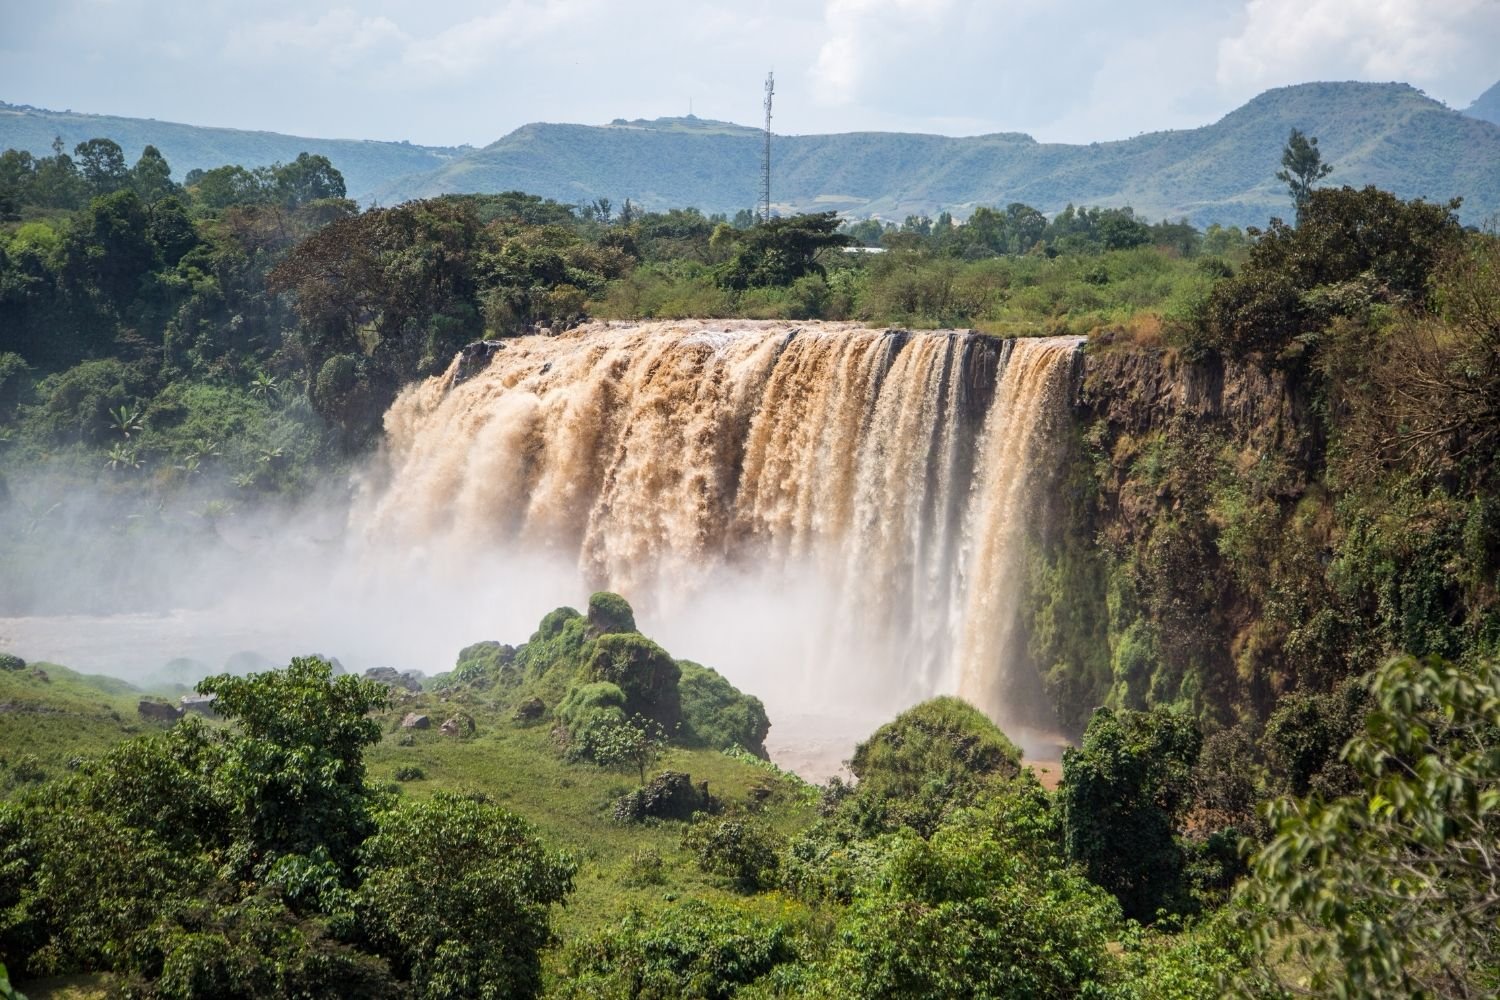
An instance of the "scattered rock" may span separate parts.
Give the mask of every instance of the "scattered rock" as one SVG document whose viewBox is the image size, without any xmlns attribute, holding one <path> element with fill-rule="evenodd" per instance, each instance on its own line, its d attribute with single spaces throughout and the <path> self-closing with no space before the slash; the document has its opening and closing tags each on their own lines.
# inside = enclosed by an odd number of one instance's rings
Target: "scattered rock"
<svg viewBox="0 0 1500 1000">
<path fill-rule="evenodd" d="M 138 712 L 141 717 L 148 721 L 172 723 L 183 717 L 184 710 L 176 706 L 152 700 L 140 700 L 138 707 Z"/>
<path fill-rule="evenodd" d="M 460 351 L 458 365 L 453 384 L 457 385 L 487 368 L 497 353 L 505 348 L 505 343 L 495 340 L 485 340 L 469 344 Z"/>
<path fill-rule="evenodd" d="M 193 712 L 209 718 L 218 718 L 215 706 L 217 695 L 213 694 L 189 694 L 181 696 L 179 703 L 183 712 Z"/>
<path fill-rule="evenodd" d="M 414 670 L 399 671 L 391 667 L 377 667 L 365 670 L 365 677 L 387 685 L 393 688 L 398 688 L 414 693 L 422 691 L 422 672 Z"/>
<path fill-rule="evenodd" d="M 472 735 L 475 730 L 474 720 L 466 714 L 459 714 L 444 721 L 439 728 L 442 733 L 452 736 L 465 736 Z"/>
<path fill-rule="evenodd" d="M 431 724 L 430 717 L 424 714 L 412 712 L 405 715 L 402 720 L 401 725 L 403 729 L 410 729 L 425 730 L 430 728 Z"/>
<path fill-rule="evenodd" d="M 518 705 L 513 716 L 514 720 L 518 722 L 533 722 L 539 719 L 545 714 L 546 706 L 540 698 L 532 697 Z"/>
</svg>

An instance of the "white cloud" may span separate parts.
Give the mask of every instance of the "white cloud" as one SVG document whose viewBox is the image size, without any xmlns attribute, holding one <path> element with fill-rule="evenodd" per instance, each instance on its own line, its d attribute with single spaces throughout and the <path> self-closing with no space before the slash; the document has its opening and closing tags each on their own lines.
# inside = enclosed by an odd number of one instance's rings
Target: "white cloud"
<svg viewBox="0 0 1500 1000">
<path fill-rule="evenodd" d="M 403 62 L 410 68 L 433 75 L 466 76 L 492 65 L 499 53 L 533 46 L 548 36 L 582 23 L 595 4 L 589 0 L 541 0 L 537 2 L 511 0 L 491 12 L 452 25 L 429 38 L 418 39 L 409 44 L 403 54 Z M 565 51 L 567 42 L 559 44 L 559 51 Z"/>
<path fill-rule="evenodd" d="M 343 7 L 326 11 L 316 17 L 296 16 L 249 23 L 231 30 L 225 45 L 225 55 L 235 61 L 248 64 L 279 62 L 290 56 L 301 61 L 311 55 L 332 68 L 346 70 L 365 62 L 380 49 L 401 46 L 407 42 L 407 37 L 393 20 L 383 16 L 363 16 L 351 8 Z"/>
<path fill-rule="evenodd" d="M 821 95 L 825 101 L 835 104 L 850 103 L 859 97 L 862 87 L 871 76 L 889 71 L 902 60 L 931 46 L 944 44 L 944 25 L 954 6 L 952 0 L 827 0 L 825 15 L 827 35 L 811 71 L 812 78 L 822 86 Z"/>
<path fill-rule="evenodd" d="M 1494 0 L 1248 0 L 1238 32 L 1219 41 L 1216 80 L 1229 93 L 1247 96 L 1269 87 L 1319 79 L 1397 80 L 1450 91 L 1478 87 L 1500 70 L 1494 55 L 1500 47 L 1500 4 Z"/>
</svg>

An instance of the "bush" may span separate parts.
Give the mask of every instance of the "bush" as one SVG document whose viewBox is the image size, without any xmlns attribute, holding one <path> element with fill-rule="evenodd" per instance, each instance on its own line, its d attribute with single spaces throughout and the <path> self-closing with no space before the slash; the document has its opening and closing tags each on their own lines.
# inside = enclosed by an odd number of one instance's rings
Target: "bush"
<svg viewBox="0 0 1500 1000">
<path fill-rule="evenodd" d="M 814 995 L 824 997 L 1025 998 L 1090 996 L 1106 981 L 1113 964 L 1105 947 L 1119 932 L 1119 911 L 1113 899 L 1067 866 L 1053 865 L 1048 854 L 1017 849 L 1017 842 L 986 815 L 964 814 L 925 841 L 908 831 L 893 836 L 884 866 L 857 896 L 838 928 L 836 951 L 818 968 Z"/>
<path fill-rule="evenodd" d="M 537 996 L 541 989 L 540 953 L 550 938 L 549 908 L 570 894 L 575 866 L 567 857 L 546 852 L 526 823 L 500 808 L 474 798 L 442 793 L 423 803 L 404 802 L 379 819 L 378 830 L 361 848 L 364 880 L 357 893 L 361 928 L 411 984 L 410 996 L 435 1000 L 454 998 L 504 998 Z"/>
<path fill-rule="evenodd" d="M 957 698 L 939 697 L 915 706 L 880 728 L 856 749 L 849 766 L 859 781 L 854 794 L 839 807 L 866 834 L 909 826 L 923 836 L 930 835 L 951 812 L 971 804 L 988 784 L 1017 777 L 1020 770 L 1020 751 L 978 710 Z"/>
<path fill-rule="evenodd" d="M 581 738 L 584 732 L 597 725 L 622 724 L 626 721 L 624 692 L 616 685 L 605 681 L 574 686 L 568 691 L 557 710 L 557 717 L 575 740 Z"/>
<path fill-rule="evenodd" d="M 743 892 L 755 892 L 775 884 L 781 840 L 764 824 L 756 820 L 741 818 L 727 818 L 720 820 L 700 819 L 684 832 L 683 845 L 694 854 L 700 868 L 707 873 L 724 877 L 737 889 Z"/>
<path fill-rule="evenodd" d="M 17 671 L 24 670 L 27 665 L 25 660 L 12 654 L 4 653 L 0 653 L 0 670 L 11 671 Z"/>
<path fill-rule="evenodd" d="M 731 905 L 691 900 L 649 917 L 634 911 L 616 926 L 590 939 L 570 945 L 563 954 L 563 975 L 555 990 L 562 998 L 629 997 L 650 1000 L 730 1000 L 741 987 L 759 981 L 779 965 L 795 960 L 793 929 L 783 921 L 771 921 Z"/>
</svg>

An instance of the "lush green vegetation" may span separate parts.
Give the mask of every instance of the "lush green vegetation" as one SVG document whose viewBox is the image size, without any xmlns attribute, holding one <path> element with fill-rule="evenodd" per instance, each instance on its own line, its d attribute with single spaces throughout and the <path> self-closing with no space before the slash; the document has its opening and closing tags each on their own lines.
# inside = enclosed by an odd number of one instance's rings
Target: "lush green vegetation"
<svg viewBox="0 0 1500 1000">
<path fill-rule="evenodd" d="M 1497 668 L 1397 659 L 1361 683 L 1373 706 L 1346 756 L 1357 774 L 1341 798 L 1280 799 L 1237 897 L 1228 889 L 1246 869 L 1207 832 L 1235 763 L 1213 762 L 1190 717 L 1166 712 L 1100 714 L 1053 795 L 1017 765 L 1016 749 L 979 713 L 949 698 L 917 706 L 874 733 L 854 754 L 859 784 L 813 788 L 748 755 L 668 746 L 647 791 L 690 769 L 713 789 L 692 812 L 623 819 L 611 802 L 637 775 L 570 756 L 563 720 L 511 711 L 520 690 L 481 682 L 414 692 L 333 673 L 321 660 L 297 660 L 280 672 L 205 680 L 223 722 L 194 721 L 103 742 L 53 771 L 9 784 L 0 812 L 0 959 L 20 975 L 74 974 L 27 988 L 44 997 L 54 982 L 143 996 L 1056 997 L 1282 997 L 1304 984 L 1357 996 L 1471 996 L 1495 987 L 1494 876 Z M 72 727 L 76 691 L 108 697 L 119 683 L 63 675 L 37 703 L 58 732 Z M 561 649 L 556 628 L 519 647 L 551 659 Z M 407 725 L 415 715 L 468 719 L 467 727 Z M 579 677 L 580 662 L 550 665 Z"/>
</svg>

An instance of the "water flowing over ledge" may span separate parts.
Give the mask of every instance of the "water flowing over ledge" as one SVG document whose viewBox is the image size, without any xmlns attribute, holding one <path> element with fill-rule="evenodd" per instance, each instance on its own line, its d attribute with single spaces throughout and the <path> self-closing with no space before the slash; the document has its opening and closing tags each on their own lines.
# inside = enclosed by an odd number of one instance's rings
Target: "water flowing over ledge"
<svg viewBox="0 0 1500 1000">
<path fill-rule="evenodd" d="M 1047 722 L 1034 679 L 1020 675 L 1015 626 L 1023 546 L 1051 481 L 1053 450 L 1066 418 L 1079 338 L 1000 340 L 970 333 L 869 330 L 851 325 L 692 321 L 588 325 L 563 337 L 528 337 L 457 358 L 446 374 L 408 389 L 387 413 L 384 460 L 366 483 L 352 524 L 369 551 L 406 551 L 418 560 L 561 559 L 574 563 L 588 586 L 618 590 L 707 654 L 734 636 L 755 645 L 738 664 L 709 661 L 770 703 L 834 697 L 882 707 L 956 690 L 1010 729 Z"/>
</svg>

